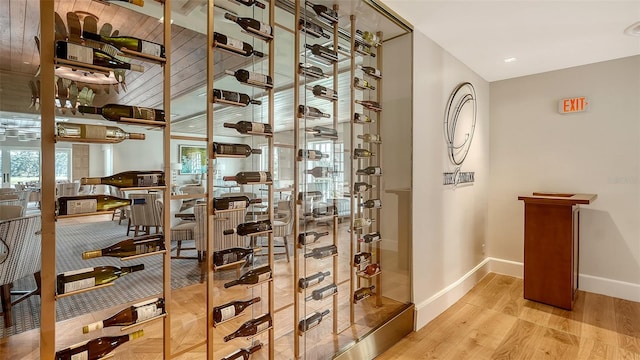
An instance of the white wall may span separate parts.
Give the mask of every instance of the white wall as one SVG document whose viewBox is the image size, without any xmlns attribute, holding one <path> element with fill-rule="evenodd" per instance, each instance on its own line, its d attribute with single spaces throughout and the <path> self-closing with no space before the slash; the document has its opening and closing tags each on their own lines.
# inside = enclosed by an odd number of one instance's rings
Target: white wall
<svg viewBox="0 0 640 360">
<path fill-rule="evenodd" d="M 489 253 L 491 257 L 518 262 L 523 262 L 523 204 L 517 200 L 517 195 L 540 191 L 594 193 L 599 196 L 594 203 L 581 208 L 581 236 L 579 270 L 580 274 L 579 287 L 584 290 L 640 301 L 640 56 L 622 59 L 491 83 L 491 179 L 489 225 Z M 589 112 L 561 116 L 557 110 L 558 99 L 585 95 L 590 101 Z"/>
<path fill-rule="evenodd" d="M 413 300 L 416 305 L 417 317 L 416 328 L 420 328 L 457 300 L 476 280 L 467 274 L 482 275 L 472 271 L 481 266 L 485 257 L 481 247 L 486 241 L 487 225 L 489 170 L 489 84 L 419 31 L 414 31 L 413 54 L 414 67 L 413 90 L 413 289 Z M 455 189 L 442 185 L 443 173 L 453 168 L 448 159 L 443 132 L 443 124 L 445 105 L 451 92 L 456 85 L 465 81 L 471 81 L 476 89 L 478 105 L 477 123 L 470 150 L 462 171 L 475 171 L 475 183 L 471 186 L 461 186 Z"/>
</svg>

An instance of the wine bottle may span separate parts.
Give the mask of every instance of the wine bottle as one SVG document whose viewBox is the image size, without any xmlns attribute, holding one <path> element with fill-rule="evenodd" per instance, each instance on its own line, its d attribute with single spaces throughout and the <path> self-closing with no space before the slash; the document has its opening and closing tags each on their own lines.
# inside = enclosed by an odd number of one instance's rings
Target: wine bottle
<svg viewBox="0 0 640 360">
<path fill-rule="evenodd" d="M 380 167 L 376 166 L 370 166 L 363 169 L 359 169 L 356 171 L 356 175 L 363 175 L 378 176 L 382 175 L 382 171 Z"/>
<path fill-rule="evenodd" d="M 338 60 L 338 56 L 337 52 L 332 50 L 328 47 L 317 44 L 309 45 L 311 44 L 305 44 L 305 48 L 309 49 L 313 55 L 320 59 L 324 60 L 330 63 L 336 62 Z"/>
<path fill-rule="evenodd" d="M 374 185 L 371 185 L 365 182 L 357 182 L 355 183 L 354 184 L 354 192 L 357 193 L 362 193 L 375 187 Z"/>
<path fill-rule="evenodd" d="M 270 172 L 254 171 L 249 171 L 247 172 L 240 172 L 233 176 L 224 176 L 223 179 L 225 181 L 234 181 L 240 184 L 268 184 L 272 182 L 272 176 Z"/>
<path fill-rule="evenodd" d="M 244 144 L 240 144 L 224 143 L 214 142 L 213 147 L 214 157 L 217 158 L 227 157 L 238 158 L 245 158 L 253 154 L 262 154 L 262 149 L 253 149 L 248 145 Z"/>
<path fill-rule="evenodd" d="M 375 219 L 363 218 L 356 218 L 355 220 L 354 218 L 354 223 L 353 228 L 355 229 L 359 229 L 361 228 L 370 226 L 374 221 L 375 223 Z"/>
<path fill-rule="evenodd" d="M 70 346 L 71 347 L 55 352 L 55 360 L 76 360 L 80 359 L 93 360 L 101 359 L 118 347 L 128 341 L 136 339 L 143 336 L 143 330 L 139 330 L 129 334 L 118 336 L 106 336 L 93 339 L 85 342 Z"/>
<path fill-rule="evenodd" d="M 262 199 L 258 198 L 254 199 L 250 199 L 246 196 L 232 196 L 228 197 L 221 197 L 213 199 L 213 206 L 215 210 L 223 210 L 242 209 L 247 208 L 250 204 L 254 204 L 261 203 Z"/>
<path fill-rule="evenodd" d="M 337 293 L 338 289 L 337 285 L 333 283 L 324 287 L 312 291 L 312 294 L 305 299 L 307 301 L 314 299 L 312 300 L 321 300 L 336 293 Z"/>
<path fill-rule="evenodd" d="M 337 130 L 330 128 L 322 126 L 314 126 L 311 128 L 306 130 L 306 133 L 307 132 L 314 135 L 314 137 L 328 138 L 333 139 L 337 139 L 338 135 Z"/>
<path fill-rule="evenodd" d="M 245 70 L 246 69 L 239 69 L 234 72 L 230 70 L 225 70 L 226 74 L 234 76 L 239 82 L 244 83 L 248 85 L 255 86 L 263 88 L 269 88 L 273 87 L 273 81 L 271 76 Z"/>
<path fill-rule="evenodd" d="M 313 150 L 299 149 L 298 152 L 298 158 L 297 156 L 298 161 L 300 161 L 304 159 L 311 160 L 320 160 L 324 158 L 328 158 L 329 154 L 322 153 L 321 151 L 317 150 Z"/>
<path fill-rule="evenodd" d="M 354 157 L 355 159 L 362 158 L 368 158 L 376 155 L 372 152 L 366 149 L 361 148 L 357 148 L 355 149 L 354 150 Z"/>
<path fill-rule="evenodd" d="M 308 288 L 323 281 L 324 279 L 330 275 L 329 271 L 325 272 L 318 272 L 318 273 L 305 278 L 300 278 L 298 282 L 298 287 L 300 290 Z"/>
<path fill-rule="evenodd" d="M 355 303 L 368 297 L 374 295 L 373 291 L 375 287 L 376 286 L 372 285 L 368 287 L 364 287 L 359 289 L 354 292 L 353 299 L 354 303 Z"/>
<path fill-rule="evenodd" d="M 269 124 L 254 122 L 244 121 L 240 121 L 236 123 L 225 123 L 222 125 L 226 128 L 231 128 L 235 129 L 240 133 L 245 134 L 252 133 L 269 135 L 273 134 L 271 125 Z"/>
<path fill-rule="evenodd" d="M 85 260 L 100 257 L 115 257 L 120 258 L 155 252 L 165 250 L 164 239 L 163 234 L 158 234 L 154 235 L 149 235 L 123 240 L 115 244 L 99 250 L 86 251 L 82 253 L 82 258 Z"/>
<path fill-rule="evenodd" d="M 374 90 L 377 88 L 374 86 L 366 80 L 355 77 L 354 80 L 354 87 L 358 89 L 365 90 Z"/>
<path fill-rule="evenodd" d="M 376 122 L 368 116 L 364 114 L 360 113 L 355 113 L 354 116 L 354 123 L 360 124 L 364 124 L 373 123 Z"/>
<path fill-rule="evenodd" d="M 99 211 L 104 211 L 113 210 L 120 207 L 126 206 L 131 204 L 131 200 L 127 199 L 123 199 L 108 195 L 79 195 L 75 196 L 62 196 L 57 199 L 58 211 L 58 215 L 71 215 L 85 213 L 91 213 Z"/>
<path fill-rule="evenodd" d="M 92 65 L 104 67 L 112 69 L 121 69 L 144 72 L 144 67 L 134 64 L 124 62 L 116 58 L 101 50 L 64 41 L 57 41 L 56 44 L 55 54 L 58 59 L 64 59 Z"/>
<path fill-rule="evenodd" d="M 214 102 L 218 102 L 240 106 L 245 107 L 251 104 L 260 105 L 263 103 L 258 100 L 252 100 L 247 94 L 225 90 L 217 89 L 213 89 Z"/>
<path fill-rule="evenodd" d="M 381 136 L 377 134 L 364 134 L 362 135 L 358 135 L 357 137 L 365 142 L 372 143 L 382 143 Z"/>
<path fill-rule="evenodd" d="M 362 238 L 358 240 L 359 242 L 370 243 L 381 240 L 381 236 L 380 232 L 372 232 L 374 233 L 365 234 Z"/>
<path fill-rule="evenodd" d="M 372 77 L 377 78 L 382 78 L 382 76 L 380 70 L 370 66 L 366 66 L 358 65 L 359 68 L 366 74 Z"/>
<path fill-rule="evenodd" d="M 58 294 L 63 294 L 109 283 L 120 277 L 132 272 L 144 270 L 144 264 L 141 264 L 128 267 L 101 266 L 65 272 L 57 275 L 57 288 Z"/>
<path fill-rule="evenodd" d="M 229 0 L 231 1 L 242 5 L 249 6 L 247 7 L 255 6 L 259 8 L 264 9 L 266 8 L 265 4 L 262 3 L 256 0 Z"/>
<path fill-rule="evenodd" d="M 249 358 L 252 354 L 256 352 L 262 348 L 262 343 L 258 342 L 253 345 L 249 348 L 243 348 L 239 349 L 232 353 L 222 358 L 221 360 L 239 360 L 237 359 L 249 360 Z"/>
<path fill-rule="evenodd" d="M 213 256 L 213 262 L 214 266 L 218 267 L 236 262 L 241 261 L 248 257 L 254 253 L 254 248 L 246 248 L 234 247 L 221 250 L 214 251 Z"/>
<path fill-rule="evenodd" d="M 331 311 L 327 309 L 322 312 L 323 313 L 316 312 L 308 317 L 300 321 L 298 325 L 298 330 L 301 332 L 305 332 L 320 324 L 324 316 L 327 316 L 330 312 Z"/>
<path fill-rule="evenodd" d="M 255 335 L 261 332 L 266 330 L 272 326 L 272 319 L 271 315 L 267 313 L 260 316 L 254 319 L 248 321 L 241 325 L 235 332 L 224 337 L 224 341 L 227 342 L 237 337 L 250 337 Z"/>
<path fill-rule="evenodd" d="M 97 114 L 110 121 L 121 121 L 122 118 L 127 118 L 138 119 L 161 122 L 165 122 L 165 115 L 163 110 L 142 107 L 113 104 L 107 104 L 102 107 L 78 106 L 78 111 L 87 114 Z"/>
<path fill-rule="evenodd" d="M 240 55 L 247 57 L 254 55 L 257 57 L 263 57 L 264 55 L 262 52 L 254 50 L 253 46 L 247 43 L 220 33 L 214 32 L 214 46 L 234 53 Z"/>
<path fill-rule="evenodd" d="M 324 246 L 312 249 L 312 251 L 304 255 L 305 258 L 313 257 L 315 259 L 320 259 L 331 256 L 336 255 L 338 251 L 337 247 L 334 245 L 327 245 L 329 246 Z"/>
<path fill-rule="evenodd" d="M 321 232 L 321 233 L 313 231 L 309 231 L 301 233 L 298 236 L 298 244 L 301 246 L 306 245 L 317 242 L 319 238 L 324 236 L 329 235 L 329 232 Z"/>
<path fill-rule="evenodd" d="M 223 234 L 226 235 L 236 234 L 240 236 L 247 236 L 258 233 L 266 232 L 272 230 L 271 220 L 266 219 L 253 222 L 249 222 L 243 223 L 238 225 L 236 229 L 228 229 L 223 231 Z"/>
<path fill-rule="evenodd" d="M 56 123 L 56 141 L 69 141 L 78 142 L 101 143 L 119 143 L 127 139 L 134 140 L 145 140 L 145 134 L 139 133 L 129 133 L 117 127 L 109 126 L 70 123 Z"/>
<path fill-rule="evenodd" d="M 382 109 L 379 103 L 375 101 L 367 100 L 355 100 L 355 103 L 362 105 L 366 109 L 378 112 L 382 111 Z"/>
<path fill-rule="evenodd" d="M 366 43 L 368 45 L 373 47 L 377 47 L 380 46 L 380 38 L 375 34 L 371 32 L 367 31 L 356 30 L 356 34 L 360 36 Z"/>
<path fill-rule="evenodd" d="M 124 326 L 128 326 L 142 322 L 161 315 L 165 312 L 165 304 L 163 298 L 155 298 L 140 303 L 134 304 L 128 308 L 124 309 L 108 318 L 85 326 L 83 328 L 83 333 L 87 333 L 107 327 Z"/>
<path fill-rule="evenodd" d="M 165 48 L 163 45 L 128 36 L 115 36 L 111 37 L 86 31 L 83 31 L 82 36 L 86 39 L 98 41 L 112 45 L 119 49 L 124 48 L 133 51 L 162 58 L 166 58 L 165 53 Z"/>
<path fill-rule="evenodd" d="M 120 188 L 137 187 L 145 187 L 164 186 L 165 184 L 164 172 L 159 170 L 153 170 L 151 171 L 128 171 L 119 173 L 105 177 L 84 177 L 79 181 L 84 185 L 98 185 L 100 184 L 109 185 Z"/>
<path fill-rule="evenodd" d="M 377 55 L 371 51 L 371 47 L 359 42 L 356 42 L 354 51 L 362 55 L 367 56 L 375 57 Z"/>
<path fill-rule="evenodd" d="M 331 116 L 330 114 L 324 113 L 322 111 L 315 107 L 307 106 L 303 105 L 299 105 L 298 110 L 298 118 L 302 118 L 306 117 L 313 118 L 330 118 Z"/>
<path fill-rule="evenodd" d="M 251 285 L 259 283 L 267 280 L 271 278 L 272 274 L 271 268 L 267 265 L 262 267 L 250 270 L 245 273 L 236 280 L 231 281 L 224 284 L 224 288 L 227 288 L 238 285 Z"/>
<path fill-rule="evenodd" d="M 224 17 L 227 19 L 237 23 L 240 26 L 250 35 L 260 38 L 264 40 L 268 40 L 273 38 L 273 31 L 272 27 L 257 20 L 252 18 L 246 17 L 238 17 L 229 13 L 225 13 Z"/>
<path fill-rule="evenodd" d="M 358 271 L 358 275 L 365 276 L 371 276 L 375 275 L 381 271 L 380 266 L 379 264 L 369 264 L 363 269 L 364 270 Z"/>
<path fill-rule="evenodd" d="M 320 26 L 305 19 L 299 19 L 299 30 L 315 38 L 323 37 L 330 40 L 330 35 L 324 33 L 323 28 Z"/>
<path fill-rule="evenodd" d="M 360 204 L 361 207 L 371 209 L 376 208 L 380 208 L 382 207 L 381 200 L 379 199 L 369 199 Z"/>
<path fill-rule="evenodd" d="M 331 9 L 324 5 L 317 4 L 313 4 L 307 1 L 306 4 L 312 7 L 313 10 L 320 19 L 331 24 L 338 22 L 338 14 L 335 10 Z"/>
<path fill-rule="evenodd" d="M 305 63 L 299 63 L 299 65 L 298 70 L 299 74 L 311 77 L 317 79 L 326 77 L 323 71 L 320 67 Z"/>
<path fill-rule="evenodd" d="M 316 178 L 325 178 L 329 177 L 332 172 L 328 167 L 315 167 L 312 169 L 304 171 L 307 172 L 305 173 L 311 175 Z"/>
<path fill-rule="evenodd" d="M 360 265 L 363 264 L 368 263 L 371 258 L 372 254 L 369 252 L 359 252 L 354 255 L 354 266 Z"/>
<path fill-rule="evenodd" d="M 238 315 L 244 311 L 248 307 L 255 303 L 261 301 L 261 297 L 257 297 L 246 301 L 233 301 L 226 304 L 220 306 L 214 307 L 213 312 L 213 318 L 215 323 L 219 323 L 230 319 Z"/>
<path fill-rule="evenodd" d="M 337 214 L 337 210 L 336 206 L 331 205 L 327 205 L 327 206 L 318 207 L 313 209 L 311 214 L 315 217 L 323 217 L 327 216 L 336 215 Z"/>
<path fill-rule="evenodd" d="M 320 85 L 316 85 L 312 87 L 308 86 L 307 85 L 307 89 L 311 90 L 315 97 L 322 98 L 330 100 L 337 100 L 338 96 L 337 92 L 324 86 Z"/>
</svg>

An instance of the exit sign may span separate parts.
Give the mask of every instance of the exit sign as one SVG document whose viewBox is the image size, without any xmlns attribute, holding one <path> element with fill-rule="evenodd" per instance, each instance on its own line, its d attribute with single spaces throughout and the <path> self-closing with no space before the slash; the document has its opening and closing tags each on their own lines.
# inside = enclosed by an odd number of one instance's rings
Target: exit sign
<svg viewBox="0 0 640 360">
<path fill-rule="evenodd" d="M 561 99 L 559 102 L 559 112 L 562 114 L 566 114 L 587 111 L 589 103 L 586 97 L 576 97 L 572 98 Z"/>
</svg>

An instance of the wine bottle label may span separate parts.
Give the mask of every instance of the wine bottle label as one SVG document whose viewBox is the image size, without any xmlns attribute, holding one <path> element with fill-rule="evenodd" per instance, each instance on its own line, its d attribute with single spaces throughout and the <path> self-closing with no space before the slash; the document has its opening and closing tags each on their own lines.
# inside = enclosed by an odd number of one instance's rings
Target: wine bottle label
<svg viewBox="0 0 640 360">
<path fill-rule="evenodd" d="M 270 271 L 259 275 L 258 278 L 258 282 L 260 282 L 268 280 L 271 276 L 271 272 Z"/>
<path fill-rule="evenodd" d="M 266 182 L 268 179 L 267 173 L 265 172 L 258 172 L 259 176 L 259 182 Z"/>
<path fill-rule="evenodd" d="M 308 330 L 318 325 L 319 324 L 321 319 L 319 318 L 316 319 L 310 322 L 306 322 L 307 327 L 307 331 Z"/>
<path fill-rule="evenodd" d="M 308 153 L 308 158 L 312 160 L 313 160 L 317 159 L 316 155 L 316 151 L 313 150 L 309 150 Z"/>
<path fill-rule="evenodd" d="M 243 46 L 243 42 L 239 40 L 233 38 L 227 37 L 227 40 L 226 45 L 236 48 L 239 50 L 244 51 Z"/>
<path fill-rule="evenodd" d="M 76 291 L 88 288 L 95 286 L 95 279 L 96 278 L 93 277 L 85 279 L 64 283 L 64 292 L 66 293 L 74 291 Z"/>
<path fill-rule="evenodd" d="M 70 360 L 88 360 L 89 358 L 88 350 L 86 350 L 79 353 L 71 355 L 71 356 Z"/>
<path fill-rule="evenodd" d="M 221 314 L 221 321 L 225 321 L 235 316 L 236 314 L 235 307 L 234 305 L 230 305 L 230 306 L 225 307 L 220 310 Z"/>
<path fill-rule="evenodd" d="M 102 321 L 98 321 L 98 322 L 93 323 L 86 326 L 85 325 L 85 329 L 83 329 L 83 332 L 86 333 L 93 331 L 95 331 L 103 328 L 103 323 Z M 84 331 L 85 330 L 87 331 Z"/>
<path fill-rule="evenodd" d="M 233 202 L 229 202 L 229 206 L 228 209 L 239 209 L 246 208 L 246 202 L 244 201 L 231 201 Z"/>
<path fill-rule="evenodd" d="M 107 127 L 98 125 L 86 125 L 81 127 L 80 137 L 86 139 L 107 139 Z"/>
<path fill-rule="evenodd" d="M 141 41 L 141 53 L 159 57 L 161 56 L 161 45 L 142 40 Z"/>
<path fill-rule="evenodd" d="M 138 119 L 150 120 L 152 121 L 156 120 L 155 115 L 155 111 L 154 109 L 142 107 L 132 106 L 133 110 L 133 118 Z"/>
<path fill-rule="evenodd" d="M 93 64 L 93 49 L 89 47 L 81 46 L 70 43 L 66 43 L 67 47 L 67 59 L 80 62 L 89 64 Z"/>
<path fill-rule="evenodd" d="M 320 298 L 324 298 L 329 295 L 333 294 L 335 292 L 335 288 L 333 287 L 327 289 L 322 291 L 320 294 Z"/>
<path fill-rule="evenodd" d="M 264 133 L 265 131 L 265 124 L 261 123 L 252 123 L 251 126 L 251 131 L 253 132 L 260 133 Z"/>
<path fill-rule="evenodd" d="M 158 174 L 141 174 L 137 175 L 137 186 L 143 187 L 148 186 L 156 186 L 160 185 L 160 177 L 162 177 Z"/>
<path fill-rule="evenodd" d="M 69 215 L 96 212 L 97 210 L 97 199 L 84 199 L 80 200 L 67 200 L 67 210 L 66 214 Z"/>
<path fill-rule="evenodd" d="M 333 89 L 325 89 L 323 92 L 325 96 L 329 97 L 333 97 L 337 94 L 336 93 Z"/>
<path fill-rule="evenodd" d="M 307 280 L 307 287 L 309 287 L 318 283 L 321 281 L 321 278 L 319 277 L 316 278 Z"/>
<path fill-rule="evenodd" d="M 162 309 L 158 308 L 155 303 L 144 306 L 136 308 L 136 312 L 138 317 L 137 322 L 141 322 L 154 317 L 158 316 L 162 313 Z"/>
<path fill-rule="evenodd" d="M 227 253 L 229 254 L 224 254 L 223 257 L 222 265 L 223 265 L 235 262 L 239 260 L 237 254 L 235 253 Z"/>
<path fill-rule="evenodd" d="M 270 322 L 266 321 L 262 323 L 257 325 L 256 328 L 256 333 L 258 333 L 267 329 L 268 327 L 269 329 L 269 323 Z"/>
<path fill-rule="evenodd" d="M 270 35 L 272 34 L 272 30 L 271 26 L 268 25 L 263 23 L 260 23 L 260 26 L 259 31 L 266 34 Z"/>
<path fill-rule="evenodd" d="M 248 75 L 249 73 L 248 81 L 259 83 L 267 84 L 268 80 L 267 75 L 262 74 L 254 72 L 250 72 L 249 70 Z"/>
</svg>

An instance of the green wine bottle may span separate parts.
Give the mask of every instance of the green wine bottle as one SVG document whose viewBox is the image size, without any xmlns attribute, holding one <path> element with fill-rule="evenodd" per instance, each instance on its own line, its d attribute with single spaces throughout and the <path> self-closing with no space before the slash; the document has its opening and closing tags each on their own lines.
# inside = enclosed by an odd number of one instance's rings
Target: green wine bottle
<svg viewBox="0 0 640 360">
<path fill-rule="evenodd" d="M 132 272 L 144 270 L 144 264 L 141 264 L 128 267 L 101 266 L 65 272 L 57 275 L 57 288 L 58 294 L 63 294 L 67 293 L 106 284 L 112 282 L 120 277 Z"/>
</svg>

